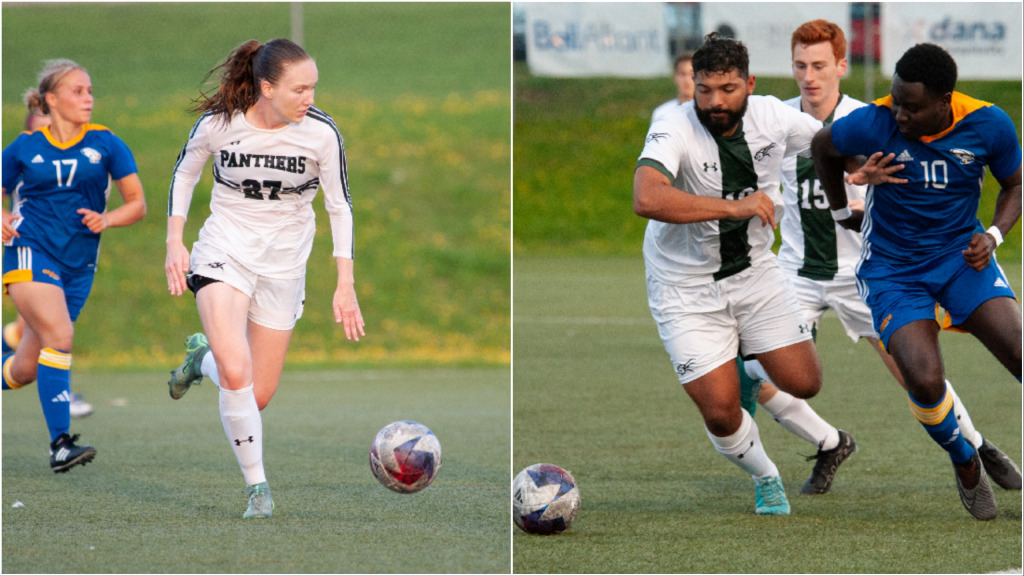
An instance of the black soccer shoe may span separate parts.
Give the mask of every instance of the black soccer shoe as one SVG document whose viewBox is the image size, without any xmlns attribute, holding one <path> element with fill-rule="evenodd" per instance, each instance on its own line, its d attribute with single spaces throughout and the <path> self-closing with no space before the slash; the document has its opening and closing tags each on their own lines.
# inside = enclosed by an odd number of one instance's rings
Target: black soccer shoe
<svg viewBox="0 0 1024 576">
<path fill-rule="evenodd" d="M 92 460 L 96 454 L 96 450 L 91 446 L 80 446 L 74 445 L 80 435 L 69 436 L 65 432 L 50 444 L 50 462 L 51 470 L 55 473 L 64 473 L 76 465 L 84 465 Z"/>
</svg>

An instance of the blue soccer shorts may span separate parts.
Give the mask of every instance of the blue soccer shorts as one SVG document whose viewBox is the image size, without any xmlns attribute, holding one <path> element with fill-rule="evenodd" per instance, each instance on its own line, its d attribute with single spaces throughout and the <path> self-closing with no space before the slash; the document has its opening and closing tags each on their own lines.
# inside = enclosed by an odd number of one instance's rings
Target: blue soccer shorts
<svg viewBox="0 0 1024 576">
<path fill-rule="evenodd" d="M 72 322 L 76 321 L 91 291 L 95 274 L 94 269 L 83 271 L 70 271 L 65 269 L 44 251 L 26 246 L 5 246 L 3 257 L 3 275 L 2 280 L 5 292 L 9 284 L 21 282 L 38 282 L 55 285 L 63 290 L 66 304 Z"/>
<path fill-rule="evenodd" d="M 961 324 L 985 301 L 998 297 L 1016 298 L 1003 271 L 998 265 L 994 257 L 988 266 L 979 272 L 968 266 L 961 253 L 956 252 L 929 263 L 926 272 L 914 279 L 862 278 L 857 281 L 861 295 L 872 311 L 873 325 L 883 345 L 887 346 L 890 336 L 901 327 L 915 321 L 927 319 L 939 322 L 942 328 L 955 327 Z M 937 304 L 945 309 L 947 316 L 945 323 L 937 317 Z"/>
</svg>

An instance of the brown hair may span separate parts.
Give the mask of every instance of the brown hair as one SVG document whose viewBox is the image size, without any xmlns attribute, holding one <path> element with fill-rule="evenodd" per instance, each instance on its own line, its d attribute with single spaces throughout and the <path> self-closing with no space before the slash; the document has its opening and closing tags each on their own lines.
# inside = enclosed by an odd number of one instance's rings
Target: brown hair
<svg viewBox="0 0 1024 576">
<path fill-rule="evenodd" d="M 823 42 L 829 42 L 837 63 L 846 56 L 847 43 L 844 32 L 838 25 L 823 19 L 818 19 L 806 22 L 800 26 L 793 32 L 791 42 L 791 53 L 799 43 L 807 45 Z"/>
<path fill-rule="evenodd" d="M 30 88 L 22 97 L 31 114 L 37 114 L 46 115 L 50 113 L 49 107 L 45 99 L 46 94 L 54 91 L 63 77 L 73 70 L 81 70 L 85 72 L 84 68 L 68 58 L 44 61 L 44 67 L 38 76 L 38 84 L 36 88 Z"/>
<path fill-rule="evenodd" d="M 204 79 L 204 84 L 216 72 L 220 69 L 218 89 L 212 93 L 203 93 L 195 101 L 194 112 L 210 112 L 223 115 L 226 121 L 237 111 L 245 112 L 258 101 L 261 94 L 260 85 L 264 80 L 274 84 L 283 76 L 285 65 L 295 62 L 311 58 L 302 47 L 287 39 L 279 38 L 262 44 L 255 40 L 247 41 L 233 50 L 224 61 L 209 71 Z"/>
</svg>

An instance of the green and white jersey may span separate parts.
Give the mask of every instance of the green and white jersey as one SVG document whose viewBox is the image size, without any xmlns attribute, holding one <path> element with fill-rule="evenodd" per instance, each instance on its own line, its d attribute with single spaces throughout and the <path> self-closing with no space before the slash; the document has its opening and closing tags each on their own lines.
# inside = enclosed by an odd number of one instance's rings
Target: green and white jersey
<svg viewBox="0 0 1024 576">
<path fill-rule="evenodd" d="M 778 218 L 781 208 L 780 182 L 783 158 L 798 154 L 809 155 L 810 140 L 821 127 L 820 122 L 770 96 L 749 96 L 747 110 L 736 133 L 729 137 L 714 137 L 697 119 L 693 101 L 685 103 L 651 125 L 638 164 L 656 168 L 672 180 L 674 186 L 685 193 L 737 201 L 759 189 L 776 202 Z M 693 286 L 716 281 L 775 257 L 770 250 L 774 240 L 774 230 L 754 218 L 746 220 L 719 220 L 685 224 L 668 223 L 652 220 L 647 225 L 643 250 L 648 275 L 664 283 L 682 286 Z"/>
<path fill-rule="evenodd" d="M 822 281 L 836 280 L 853 281 L 862 246 L 862 237 L 859 232 L 848 230 L 835 223 L 830 213 L 828 201 L 815 173 L 812 160 L 808 158 L 787 158 L 783 165 L 783 199 L 785 208 L 780 227 L 782 242 L 778 257 L 783 268 L 802 277 Z M 835 110 L 822 126 L 845 116 L 850 112 L 866 104 L 842 94 Z M 864 200 L 866 187 L 846 185 L 849 200 Z M 800 96 L 784 102 L 796 109 L 800 110 Z"/>
</svg>

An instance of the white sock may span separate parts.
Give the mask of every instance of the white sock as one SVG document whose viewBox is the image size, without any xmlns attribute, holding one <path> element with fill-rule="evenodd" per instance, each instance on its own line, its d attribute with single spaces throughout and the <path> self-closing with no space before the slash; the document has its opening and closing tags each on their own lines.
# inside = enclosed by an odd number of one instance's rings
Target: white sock
<svg viewBox="0 0 1024 576">
<path fill-rule="evenodd" d="M 244 389 L 235 391 L 220 388 L 219 405 L 222 422 L 226 433 L 244 476 L 247 485 L 251 486 L 266 481 L 263 465 L 262 448 L 262 425 L 261 416 L 256 402 L 252 385 Z"/>
<path fill-rule="evenodd" d="M 708 436 L 718 452 L 752 476 L 755 481 L 760 478 L 768 476 L 780 476 L 777 467 L 768 457 L 760 440 L 756 423 L 746 410 L 741 410 L 743 419 L 740 427 L 735 433 L 727 437 L 718 437 L 706 430 Z"/>
<path fill-rule="evenodd" d="M 808 441 L 821 450 L 830 450 L 839 445 L 839 431 L 823 419 L 813 410 L 805 400 L 797 398 L 783 391 L 779 390 L 769 401 L 762 405 L 777 422 L 790 432 Z"/>
<path fill-rule="evenodd" d="M 981 434 L 976 430 L 970 417 L 966 409 L 963 405 L 960 399 L 954 390 L 952 385 L 947 379 L 946 382 L 947 389 L 953 397 L 953 408 L 962 436 L 976 448 L 980 447 L 983 441 Z"/>
<path fill-rule="evenodd" d="M 201 373 L 205 376 L 210 378 L 218 388 L 220 387 L 219 378 L 219 374 L 213 353 L 208 351 L 205 355 L 201 363 Z"/>
<path fill-rule="evenodd" d="M 757 360 L 746 360 L 743 362 L 746 373 L 749 377 L 766 381 L 771 381 L 760 362 Z"/>
</svg>

